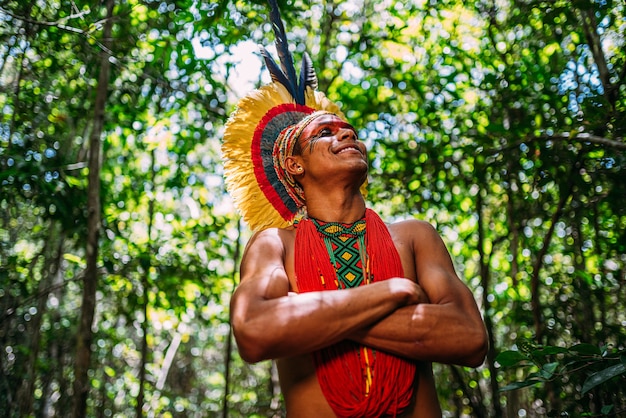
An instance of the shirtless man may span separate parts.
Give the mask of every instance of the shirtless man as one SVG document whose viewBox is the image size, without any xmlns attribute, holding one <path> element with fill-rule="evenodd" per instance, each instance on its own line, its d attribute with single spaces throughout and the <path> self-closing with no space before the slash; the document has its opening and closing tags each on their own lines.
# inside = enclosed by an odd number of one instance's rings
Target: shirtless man
<svg viewBox="0 0 626 418">
<path fill-rule="evenodd" d="M 241 281 L 231 301 L 232 324 L 240 354 L 245 361 L 256 362 L 267 359 L 276 359 L 288 417 L 331 417 L 335 415 L 321 390 L 311 353 L 345 340 L 350 340 L 380 352 L 390 353 L 409 360 L 416 365 L 411 404 L 399 416 L 427 418 L 441 416 L 430 362 L 449 363 L 472 367 L 482 365 L 487 349 L 487 338 L 483 322 L 472 294 L 457 276 L 445 245 L 431 225 L 416 219 L 388 225 L 388 230 L 399 255 L 404 275 L 349 289 L 298 293 L 294 251 L 297 227 L 269 228 L 256 233 L 247 246 L 241 265 Z M 324 222 L 352 223 L 363 218 L 367 208 L 359 188 L 367 176 L 368 166 L 365 147 L 349 124 L 333 114 L 324 114 L 312 120 L 301 132 L 294 153 L 285 159 L 285 169 L 303 189 L 308 217 Z"/>
</svg>

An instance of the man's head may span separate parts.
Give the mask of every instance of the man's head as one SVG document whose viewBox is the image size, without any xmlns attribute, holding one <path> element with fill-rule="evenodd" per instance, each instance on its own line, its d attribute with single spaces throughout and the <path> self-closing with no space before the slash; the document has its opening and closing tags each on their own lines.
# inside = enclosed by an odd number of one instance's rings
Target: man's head
<svg viewBox="0 0 626 418">
<path fill-rule="evenodd" d="M 298 145 L 296 139 L 302 137 L 302 132 L 308 124 L 317 120 L 327 112 L 343 117 L 340 109 L 320 92 L 308 90 L 306 95 L 307 105 L 300 105 L 292 102 L 283 86 L 277 83 L 272 83 L 258 89 L 242 99 L 226 125 L 222 149 L 224 158 L 224 169 L 227 188 L 242 216 L 254 231 L 271 227 L 284 227 L 292 224 L 295 219 L 305 214 L 304 196 L 292 174 L 289 178 L 284 169 L 284 161 L 294 153 L 294 147 Z"/>
<path fill-rule="evenodd" d="M 305 205 L 304 194 L 300 180 L 305 176 L 304 160 L 308 161 L 311 170 L 318 168 L 324 173 L 324 166 L 329 170 L 338 164 L 358 166 L 357 172 L 361 175 L 356 179 L 360 185 L 365 182 L 367 173 L 367 155 L 365 145 L 359 140 L 355 129 L 347 122 L 333 113 L 324 111 L 318 111 L 307 116 L 298 123 L 283 130 L 274 147 L 274 160 L 279 178 L 292 196 L 301 206 Z M 318 144 L 320 147 L 319 156 L 313 157 L 313 153 L 316 149 Z"/>
</svg>

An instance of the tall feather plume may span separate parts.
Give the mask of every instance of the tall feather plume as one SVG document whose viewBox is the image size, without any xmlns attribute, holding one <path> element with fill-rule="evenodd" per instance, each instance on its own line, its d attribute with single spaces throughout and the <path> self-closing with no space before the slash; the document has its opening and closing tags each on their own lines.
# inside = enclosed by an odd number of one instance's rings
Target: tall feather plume
<svg viewBox="0 0 626 418">
<path fill-rule="evenodd" d="M 275 42 L 278 55 L 282 70 L 290 84 L 290 88 L 287 89 L 292 93 L 297 90 L 297 78 L 292 56 L 289 50 L 288 42 L 278 6 L 277 1 L 275 0 L 269 0 L 270 10 L 270 19 L 275 35 Z"/>
<path fill-rule="evenodd" d="M 286 75 L 276 63 L 272 57 L 269 53 L 263 46 L 259 45 L 259 49 L 261 54 L 264 59 L 267 68 L 270 74 L 272 81 L 277 82 L 284 85 L 291 94 L 295 97 L 293 90 L 292 92 L 291 84 Z"/>
<path fill-rule="evenodd" d="M 280 68 L 275 61 L 263 46 L 259 46 L 261 54 L 264 60 L 273 81 L 282 84 L 292 96 L 297 104 L 305 105 L 305 93 L 307 85 L 316 90 L 318 84 L 317 77 L 313 68 L 311 60 L 308 54 L 304 53 L 303 57 L 299 83 L 296 74 L 293 58 L 289 50 L 286 34 L 279 10 L 278 5 L 276 0 L 268 0 L 270 7 L 270 19 L 275 35 L 275 42 L 280 64 Z"/>
<path fill-rule="evenodd" d="M 304 97 L 307 86 L 310 86 L 313 90 L 317 89 L 318 85 L 318 80 L 315 71 L 313 67 L 312 61 L 308 54 L 309 53 L 304 52 L 302 62 L 300 73 L 299 94 Z"/>
</svg>

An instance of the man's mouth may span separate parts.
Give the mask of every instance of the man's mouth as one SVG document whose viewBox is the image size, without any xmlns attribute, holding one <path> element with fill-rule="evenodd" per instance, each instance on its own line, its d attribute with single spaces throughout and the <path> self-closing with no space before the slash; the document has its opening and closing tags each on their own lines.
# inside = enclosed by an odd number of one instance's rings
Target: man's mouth
<svg viewBox="0 0 626 418">
<path fill-rule="evenodd" d="M 349 145 L 342 148 L 337 152 L 337 154 L 341 154 L 345 152 L 355 151 L 361 154 L 361 150 L 356 146 Z"/>
</svg>

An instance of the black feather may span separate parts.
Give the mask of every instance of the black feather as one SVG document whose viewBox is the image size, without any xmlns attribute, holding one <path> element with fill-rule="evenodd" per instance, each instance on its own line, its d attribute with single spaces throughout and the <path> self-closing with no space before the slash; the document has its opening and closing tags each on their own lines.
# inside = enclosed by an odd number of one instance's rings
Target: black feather
<svg viewBox="0 0 626 418">
<path fill-rule="evenodd" d="M 276 0 L 269 0 L 270 10 L 270 19 L 275 35 L 275 42 L 280 64 L 288 82 L 285 86 L 294 97 L 296 99 L 296 103 L 303 104 L 305 103 L 299 103 L 297 95 L 297 78 L 292 56 L 289 50 L 287 39 L 280 13 Z"/>
<path fill-rule="evenodd" d="M 312 61 L 308 54 L 304 51 L 300 73 L 300 80 L 299 87 L 304 95 L 305 90 L 308 85 L 313 90 L 317 89 L 318 85 L 318 80 L 315 71 L 313 67 Z"/>
<path fill-rule="evenodd" d="M 263 46 L 259 45 L 259 49 L 268 70 L 270 74 L 272 81 L 277 82 L 285 86 L 294 97 L 294 92 L 290 91 L 290 85 L 289 81 L 284 73 L 274 60 L 267 50 Z"/>
<path fill-rule="evenodd" d="M 289 50 L 287 39 L 277 2 L 276 0 L 268 0 L 270 7 L 270 19 L 275 35 L 275 42 L 280 64 L 280 68 L 264 47 L 260 46 L 260 51 L 273 81 L 282 84 L 292 96 L 297 104 L 305 105 L 305 94 L 307 85 L 314 90 L 318 87 L 318 81 L 310 58 L 306 52 L 303 55 L 302 63 L 299 83 L 296 74 L 293 58 Z"/>
</svg>

